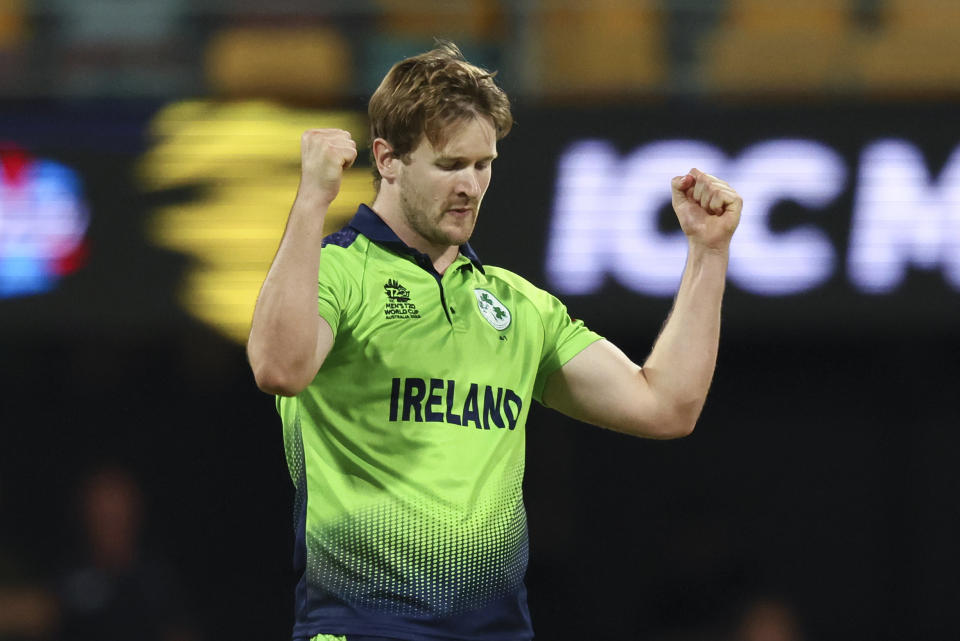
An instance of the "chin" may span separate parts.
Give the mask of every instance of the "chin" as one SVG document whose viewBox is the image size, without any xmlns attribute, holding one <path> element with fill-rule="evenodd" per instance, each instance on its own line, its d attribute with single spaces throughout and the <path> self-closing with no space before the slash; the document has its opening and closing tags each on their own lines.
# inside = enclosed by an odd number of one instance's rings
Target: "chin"
<svg viewBox="0 0 960 641">
<path fill-rule="evenodd" d="M 473 226 L 470 229 L 464 232 L 458 233 L 452 233 L 448 235 L 449 243 L 451 245 L 462 245 L 468 242 L 472 236 L 473 230 Z"/>
<path fill-rule="evenodd" d="M 461 245 L 469 241 L 472 235 L 475 226 L 472 223 L 468 228 L 457 226 L 453 228 L 450 228 L 440 231 L 444 238 L 445 244 L 452 245 Z"/>
</svg>

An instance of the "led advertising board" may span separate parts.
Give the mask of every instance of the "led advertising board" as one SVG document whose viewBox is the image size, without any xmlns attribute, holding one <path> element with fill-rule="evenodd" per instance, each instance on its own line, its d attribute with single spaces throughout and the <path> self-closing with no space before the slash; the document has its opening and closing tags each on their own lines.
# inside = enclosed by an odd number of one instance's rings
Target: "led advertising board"
<svg viewBox="0 0 960 641">
<path fill-rule="evenodd" d="M 502 143 L 476 244 L 481 255 L 517 269 L 565 300 L 573 313 L 615 331 L 660 321 L 678 285 L 688 246 L 670 207 L 670 179 L 694 167 L 726 179 L 745 199 L 741 223 L 732 244 L 725 315 L 728 329 L 765 332 L 958 331 L 960 316 L 960 129 L 947 108 L 887 108 L 852 106 L 828 109 L 627 109 L 518 114 L 518 128 Z"/>
<path fill-rule="evenodd" d="M 669 179 L 694 166 L 728 180 L 744 197 L 743 220 L 732 244 L 724 331 L 781 335 L 830 332 L 958 333 L 960 313 L 960 128 L 952 106 L 875 106 L 865 105 L 732 107 L 655 105 L 585 109 L 516 107 L 514 130 L 503 140 L 472 244 L 485 262 L 510 268 L 563 298 L 572 313 L 608 335 L 655 332 L 667 312 L 683 267 L 686 245 L 670 207 Z M 367 135 L 363 111 L 323 112 L 259 103 L 188 102 L 159 105 L 9 106 L 1 110 L 2 171 L 0 189 L 0 328 L 25 330 L 149 330 L 199 320 L 240 343 L 245 338 L 257 290 L 280 237 L 298 180 L 299 134 L 308 127 L 347 127 L 364 148 Z M 328 219 L 328 231 L 347 220 L 358 202 L 373 199 L 367 152 L 363 148 Z"/>
</svg>

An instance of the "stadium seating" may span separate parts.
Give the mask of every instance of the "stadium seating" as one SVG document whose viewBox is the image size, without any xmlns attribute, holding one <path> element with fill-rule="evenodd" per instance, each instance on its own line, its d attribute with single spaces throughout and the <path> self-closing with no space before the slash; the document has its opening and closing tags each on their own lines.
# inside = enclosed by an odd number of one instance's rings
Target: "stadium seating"
<svg viewBox="0 0 960 641">
<path fill-rule="evenodd" d="M 16 48 L 25 40 L 27 33 L 24 0 L 0 0 L 0 51 Z"/>
<path fill-rule="evenodd" d="M 625 2 L 621 0 L 601 0 L 589 3 L 578 3 L 553 0 L 540 3 L 531 19 L 532 91 L 546 98 L 558 99 L 581 98 L 586 92 L 601 97 L 649 93 L 664 82 L 667 74 L 663 9 L 659 2 L 648 0 Z"/>
<path fill-rule="evenodd" d="M 304 27 L 266 25 L 262 26 L 231 26 L 221 29 L 210 39 L 205 56 L 205 67 L 208 86 L 216 96 L 236 98 L 267 97 L 285 100 L 304 101 L 320 104 L 332 104 L 349 96 L 352 90 L 353 56 L 347 39 L 338 30 L 325 26 L 308 26 Z"/>
<path fill-rule="evenodd" d="M 918 93 L 937 95 L 949 94 L 955 95 L 960 82 L 960 3 L 955 0 L 887 0 L 880 13 L 880 27 L 876 32 L 864 34 L 857 46 L 855 59 L 863 89 L 872 94 L 914 96 Z"/>
<path fill-rule="evenodd" d="M 848 71 L 843 61 L 849 56 L 851 24 L 851 2 L 847 0 L 807 0 L 801 3 L 790 0 L 730 0 L 727 18 L 712 35 L 705 39 L 701 51 L 702 85 L 707 91 L 725 93 L 756 93 L 793 95 L 833 89 L 848 81 Z"/>
</svg>

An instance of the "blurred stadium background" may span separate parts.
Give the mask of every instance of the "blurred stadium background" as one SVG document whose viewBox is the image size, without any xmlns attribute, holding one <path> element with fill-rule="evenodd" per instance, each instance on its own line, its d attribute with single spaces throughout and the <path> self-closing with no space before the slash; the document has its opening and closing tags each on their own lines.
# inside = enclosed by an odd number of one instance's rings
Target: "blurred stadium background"
<svg viewBox="0 0 960 641">
<path fill-rule="evenodd" d="M 278 241 L 297 184 L 299 132 L 309 127 L 342 126 L 366 145 L 365 100 L 394 60 L 429 49 L 435 36 L 455 40 L 471 60 L 494 70 L 514 101 L 517 127 L 503 143 L 474 244 L 484 262 L 507 266 L 561 295 L 573 313 L 642 360 L 667 312 L 683 259 L 668 205 L 668 177 L 696 165 L 738 186 L 747 204 L 734 248 L 717 379 L 696 434 L 678 442 L 645 442 L 575 424 L 543 409 L 531 413 L 526 485 L 532 546 L 527 582 L 537 638 L 677 641 L 920 640 L 957 638 L 960 410 L 960 62 L 960 3 L 955 0 L 273 0 L 0 0 L 0 639 L 287 639 L 292 619 L 291 493 L 273 401 L 256 390 L 242 350 L 256 293 Z M 373 193 L 363 151 L 329 217 L 332 231 Z"/>
</svg>

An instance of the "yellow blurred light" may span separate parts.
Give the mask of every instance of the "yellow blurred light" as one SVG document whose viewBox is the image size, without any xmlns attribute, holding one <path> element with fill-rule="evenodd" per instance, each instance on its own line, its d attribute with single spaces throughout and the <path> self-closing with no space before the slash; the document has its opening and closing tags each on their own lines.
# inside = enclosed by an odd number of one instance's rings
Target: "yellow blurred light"
<svg viewBox="0 0 960 641">
<path fill-rule="evenodd" d="M 367 144 L 367 122 L 363 113 L 290 109 L 264 102 L 223 103 L 188 101 L 170 105 L 157 114 L 150 126 L 156 143 L 144 156 L 138 168 L 140 182 L 150 192 L 189 187 L 198 188 L 196 199 L 159 208 L 148 224 L 148 237 L 157 245 L 190 255 L 196 261 L 180 292 L 180 300 L 190 313 L 241 343 L 246 341 L 257 295 L 280 240 L 299 181 L 300 135 L 309 128 L 338 128 L 350 131 L 360 148 Z M 374 194 L 369 170 L 352 168 L 345 172 L 340 193 L 329 209 L 324 226 L 326 234 L 341 228 L 361 202 L 371 202 Z"/>
</svg>

